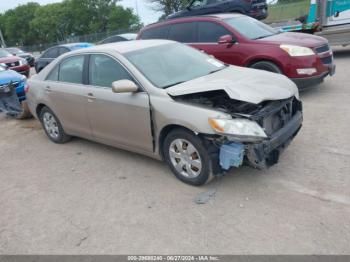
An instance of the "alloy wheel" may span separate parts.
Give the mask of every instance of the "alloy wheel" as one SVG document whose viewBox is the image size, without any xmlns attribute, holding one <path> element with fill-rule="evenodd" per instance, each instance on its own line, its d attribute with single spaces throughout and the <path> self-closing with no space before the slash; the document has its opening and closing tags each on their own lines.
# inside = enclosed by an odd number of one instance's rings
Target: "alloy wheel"
<svg viewBox="0 0 350 262">
<path fill-rule="evenodd" d="M 170 145 L 169 152 L 169 156 L 172 164 L 179 174 L 187 178 L 195 178 L 199 176 L 201 172 L 202 168 L 202 162 L 198 150 L 188 141 L 184 139 L 175 139 Z"/>
</svg>

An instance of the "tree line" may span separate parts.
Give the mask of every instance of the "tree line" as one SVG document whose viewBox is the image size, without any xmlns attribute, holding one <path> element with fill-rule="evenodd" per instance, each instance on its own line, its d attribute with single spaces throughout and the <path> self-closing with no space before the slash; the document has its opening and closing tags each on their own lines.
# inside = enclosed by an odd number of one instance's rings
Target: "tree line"
<svg viewBox="0 0 350 262">
<path fill-rule="evenodd" d="M 120 30 L 126 30 L 135 31 L 142 27 L 139 17 L 133 13 L 132 9 L 123 7 L 117 4 L 118 0 L 64 0 L 63 2 L 43 5 L 33 2 L 28 3 L 7 11 L 0 15 L 0 29 L 4 36 L 7 46 L 22 46 L 63 41 L 68 37 L 96 33 Z"/>
</svg>

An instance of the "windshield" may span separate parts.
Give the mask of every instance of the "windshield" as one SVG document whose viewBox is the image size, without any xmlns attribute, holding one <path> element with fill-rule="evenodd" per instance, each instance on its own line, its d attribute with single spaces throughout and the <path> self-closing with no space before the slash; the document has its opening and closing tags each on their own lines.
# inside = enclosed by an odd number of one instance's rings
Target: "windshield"
<svg viewBox="0 0 350 262">
<path fill-rule="evenodd" d="M 0 57 L 8 57 L 13 55 L 11 54 L 7 51 L 3 49 L 0 49 Z"/>
<path fill-rule="evenodd" d="M 125 56 L 152 84 L 159 88 L 163 89 L 168 87 L 213 73 L 226 67 L 226 65 L 207 55 L 190 47 L 176 43 L 168 44 L 152 47 L 126 53 Z"/>
<path fill-rule="evenodd" d="M 231 18 L 223 20 L 228 24 L 228 25 L 232 27 L 242 35 L 252 40 L 267 37 L 273 35 L 278 34 L 278 31 L 267 25 L 257 20 L 250 17 L 244 16 L 241 17 Z"/>
<path fill-rule="evenodd" d="M 7 48 L 7 51 L 13 54 L 16 54 L 23 53 L 23 51 L 17 48 Z"/>
</svg>

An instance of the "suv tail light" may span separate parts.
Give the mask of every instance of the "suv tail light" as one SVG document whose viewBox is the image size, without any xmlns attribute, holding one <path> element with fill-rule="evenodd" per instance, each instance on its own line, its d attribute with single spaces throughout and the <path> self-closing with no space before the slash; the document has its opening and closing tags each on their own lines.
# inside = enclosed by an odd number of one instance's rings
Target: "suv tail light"
<svg viewBox="0 0 350 262">
<path fill-rule="evenodd" d="M 29 91 L 29 86 L 27 83 L 24 88 L 25 93 L 28 93 Z"/>
</svg>

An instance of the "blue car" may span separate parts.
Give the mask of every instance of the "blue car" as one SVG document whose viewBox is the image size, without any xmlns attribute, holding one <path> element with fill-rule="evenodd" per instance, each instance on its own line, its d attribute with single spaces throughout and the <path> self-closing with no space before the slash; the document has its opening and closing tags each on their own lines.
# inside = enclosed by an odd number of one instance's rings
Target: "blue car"
<svg viewBox="0 0 350 262">
<path fill-rule="evenodd" d="M 93 46 L 93 44 L 82 42 L 78 42 L 80 43 L 72 43 L 54 46 L 44 51 L 42 55 L 38 58 L 36 60 L 34 64 L 35 69 L 37 73 L 38 73 L 56 58 L 65 53 L 83 48 L 87 48 Z"/>
<path fill-rule="evenodd" d="M 4 67 L 0 66 L 0 86 L 4 86 L 8 85 L 12 83 L 16 88 L 16 90 L 17 96 L 22 108 L 22 113 L 17 116 L 17 118 L 25 118 L 31 115 L 30 114 L 30 113 L 27 106 L 26 99 L 25 90 L 27 87 L 27 78 L 24 76 L 20 74 L 15 71 L 7 69 Z"/>
</svg>

